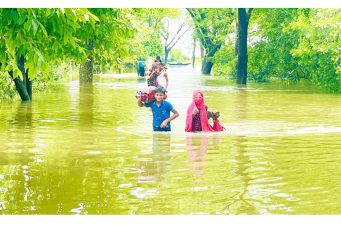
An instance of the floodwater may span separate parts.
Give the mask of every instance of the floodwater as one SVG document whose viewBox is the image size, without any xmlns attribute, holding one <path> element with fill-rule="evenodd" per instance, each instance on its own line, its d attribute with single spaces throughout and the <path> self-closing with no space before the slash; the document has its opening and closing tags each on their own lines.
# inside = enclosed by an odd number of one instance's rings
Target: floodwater
<svg viewBox="0 0 341 225">
<path fill-rule="evenodd" d="M 200 75 L 189 67 L 168 69 L 170 82 L 168 99 L 181 115 L 172 122 L 172 131 L 168 133 L 152 133 L 152 114 L 149 108 L 139 108 L 134 97 L 136 90 L 146 85 L 144 80 L 138 80 L 135 75 L 97 75 L 92 86 L 80 86 L 77 80 L 34 96 L 33 103 L 0 103 L 0 214 L 208 214 L 238 215 L 243 214 L 341 214 L 341 96 L 320 92 L 304 84 L 290 85 L 282 83 L 250 84 L 246 87 L 236 87 L 232 82 Z M 191 103 L 193 89 L 204 89 L 207 108 L 220 111 L 220 121 L 228 130 L 220 133 L 184 133 L 187 106 Z"/>
</svg>

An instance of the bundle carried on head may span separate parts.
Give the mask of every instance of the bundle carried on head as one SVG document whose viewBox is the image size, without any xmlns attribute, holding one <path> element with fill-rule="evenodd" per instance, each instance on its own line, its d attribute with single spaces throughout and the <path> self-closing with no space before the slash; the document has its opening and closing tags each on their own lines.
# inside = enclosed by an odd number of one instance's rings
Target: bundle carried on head
<svg viewBox="0 0 341 225">
<path fill-rule="evenodd" d="M 148 86 L 150 87 L 145 87 L 137 91 L 136 98 L 140 98 L 142 103 L 147 103 L 151 101 L 155 100 L 155 95 L 156 91 L 159 92 L 160 92 L 160 89 L 162 90 L 161 92 L 163 92 L 165 94 L 164 99 L 168 99 L 167 98 L 166 90 L 162 87 Z"/>
<path fill-rule="evenodd" d="M 149 86 L 151 87 L 145 87 L 137 91 L 136 98 L 140 98 L 141 100 L 141 102 L 146 103 L 155 99 L 155 91 L 154 93 L 155 87 L 153 86 Z"/>
</svg>

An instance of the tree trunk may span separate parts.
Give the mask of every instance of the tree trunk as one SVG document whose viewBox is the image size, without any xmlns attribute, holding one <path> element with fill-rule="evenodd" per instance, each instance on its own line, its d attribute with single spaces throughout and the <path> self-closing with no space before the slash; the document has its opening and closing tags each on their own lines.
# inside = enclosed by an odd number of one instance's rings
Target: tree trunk
<svg viewBox="0 0 341 225">
<path fill-rule="evenodd" d="M 201 70 L 202 74 L 209 75 L 211 74 L 211 71 L 214 64 L 212 60 L 212 58 L 217 50 L 219 49 L 214 47 L 213 47 L 209 46 L 211 47 L 206 47 L 209 49 L 205 49 L 205 51 L 206 53 L 202 62 L 202 65 Z"/>
<path fill-rule="evenodd" d="M 200 52 L 201 58 L 203 61 L 205 54 L 205 52 L 203 47 L 200 47 Z"/>
<path fill-rule="evenodd" d="M 236 51 L 238 59 L 237 66 L 237 84 L 246 84 L 247 80 L 247 64 L 248 58 L 247 47 L 247 43 L 248 29 L 249 19 L 251 14 L 251 10 L 248 10 L 250 14 L 246 13 L 246 9 L 244 8 L 239 8 L 238 11 L 237 33 L 236 47 Z"/>
<path fill-rule="evenodd" d="M 32 81 L 29 79 L 28 74 L 28 70 L 25 70 L 25 61 L 23 56 L 22 55 L 18 57 L 17 62 L 18 67 L 22 74 L 23 80 L 20 79 L 20 77 L 13 78 L 13 73 L 11 70 L 9 73 L 15 83 L 16 89 L 18 92 L 22 101 L 32 101 Z"/>
<path fill-rule="evenodd" d="M 83 83 L 92 83 L 93 79 L 93 61 L 91 57 L 89 57 L 87 62 L 84 64 L 80 66 L 80 82 Z"/>
<path fill-rule="evenodd" d="M 165 54 L 164 52 L 165 56 L 164 64 L 167 64 L 168 60 L 168 58 L 170 50 L 165 47 Z"/>
<path fill-rule="evenodd" d="M 213 62 L 209 61 L 207 61 L 207 57 L 204 57 L 204 61 L 203 59 L 201 70 L 202 74 L 209 75 L 211 74 L 212 66 L 213 68 Z"/>
<path fill-rule="evenodd" d="M 22 101 L 31 101 L 31 99 L 28 93 L 25 85 L 24 85 L 22 80 L 18 77 L 17 77 L 13 79 L 14 83 L 15 83 L 16 89 L 18 92 Z"/>
<path fill-rule="evenodd" d="M 94 64 L 92 56 L 91 56 L 93 48 L 93 42 L 91 39 L 88 46 L 87 45 L 88 55 L 89 55 L 86 63 L 80 66 L 80 72 L 79 70 L 80 79 L 80 83 L 92 83 L 93 79 L 93 64 Z"/>
<path fill-rule="evenodd" d="M 25 73 L 26 75 L 25 80 L 26 78 L 26 89 L 31 101 L 32 101 L 32 81 L 29 79 L 28 74 L 29 70 L 27 68 Z"/>
<path fill-rule="evenodd" d="M 196 38 L 194 38 L 194 42 L 192 56 L 192 67 L 195 68 L 195 57 L 196 43 Z"/>
</svg>

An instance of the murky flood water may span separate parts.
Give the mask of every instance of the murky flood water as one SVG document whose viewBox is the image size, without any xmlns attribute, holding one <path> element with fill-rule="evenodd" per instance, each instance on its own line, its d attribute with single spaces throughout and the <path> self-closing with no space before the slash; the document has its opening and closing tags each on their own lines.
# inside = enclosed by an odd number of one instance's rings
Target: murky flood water
<svg viewBox="0 0 341 225">
<path fill-rule="evenodd" d="M 180 117 L 172 121 L 172 133 L 152 133 L 152 114 L 149 109 L 138 107 L 134 96 L 137 89 L 146 85 L 144 81 L 128 75 L 104 75 L 96 78 L 92 87 L 80 87 L 77 80 L 35 96 L 33 103 L 2 103 L 0 107 L 0 214 L 341 214 L 341 96 L 317 92 L 303 85 L 290 86 L 275 84 L 251 84 L 246 88 L 236 88 L 233 83 L 200 75 L 187 68 L 169 68 L 170 83 L 168 99 L 180 113 Z M 228 129 L 225 133 L 193 134 L 184 132 L 187 106 L 191 103 L 192 91 L 198 88 L 205 90 L 207 107 L 220 111 L 222 124 Z"/>
</svg>

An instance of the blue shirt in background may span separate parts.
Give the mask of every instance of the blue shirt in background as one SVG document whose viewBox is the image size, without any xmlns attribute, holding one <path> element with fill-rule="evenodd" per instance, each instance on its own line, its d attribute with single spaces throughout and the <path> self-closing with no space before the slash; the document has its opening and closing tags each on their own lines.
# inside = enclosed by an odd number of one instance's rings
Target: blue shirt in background
<svg viewBox="0 0 341 225">
<path fill-rule="evenodd" d="M 169 122 L 165 128 L 161 128 L 160 126 L 162 122 L 170 117 L 170 113 L 173 109 L 173 106 L 167 101 L 163 100 L 160 105 L 161 106 L 157 106 L 156 101 L 149 102 L 145 104 L 146 107 L 150 107 L 152 111 L 153 115 L 153 130 L 156 131 L 171 131 L 171 127 Z"/>
</svg>

